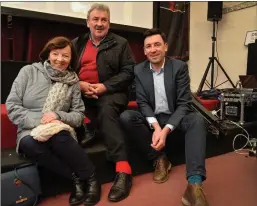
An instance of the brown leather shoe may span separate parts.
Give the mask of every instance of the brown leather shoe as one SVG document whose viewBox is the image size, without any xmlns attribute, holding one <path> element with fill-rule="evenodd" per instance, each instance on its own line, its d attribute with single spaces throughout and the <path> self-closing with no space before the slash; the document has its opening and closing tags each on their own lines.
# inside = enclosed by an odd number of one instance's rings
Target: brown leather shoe
<svg viewBox="0 0 257 206">
<path fill-rule="evenodd" d="M 171 163 L 166 156 L 167 155 L 163 155 L 156 160 L 155 165 L 155 170 L 153 176 L 153 181 L 156 183 L 163 183 L 168 180 L 168 174 L 172 167 L 172 165 Z"/>
<path fill-rule="evenodd" d="M 192 184 L 188 183 L 186 190 L 182 198 L 182 202 L 184 206 L 208 206 L 208 203 L 204 194 L 203 189 L 201 184 Z"/>
</svg>

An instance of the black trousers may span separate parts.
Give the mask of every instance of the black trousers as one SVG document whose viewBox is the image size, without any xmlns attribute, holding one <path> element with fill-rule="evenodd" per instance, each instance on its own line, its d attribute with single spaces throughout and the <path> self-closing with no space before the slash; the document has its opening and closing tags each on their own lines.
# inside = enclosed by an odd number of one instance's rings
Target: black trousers
<svg viewBox="0 0 257 206">
<path fill-rule="evenodd" d="M 97 128 L 103 136 L 105 145 L 106 145 L 108 152 L 108 159 L 113 162 L 122 161 L 127 161 L 127 154 L 125 144 L 125 136 L 124 132 L 121 127 L 120 120 L 120 114 L 126 109 L 128 101 L 126 94 L 120 93 L 111 94 L 100 96 L 98 100 L 92 99 L 83 98 L 86 110 L 85 114 L 91 121 L 91 127 Z"/>
<path fill-rule="evenodd" d="M 206 138 L 206 125 L 204 119 L 195 112 L 191 112 L 183 118 L 179 125 L 176 129 L 181 130 L 185 135 L 185 142 L 186 164 L 186 174 L 187 178 L 192 175 L 198 174 L 202 176 L 205 181 L 206 177 L 205 160 Z M 127 133 L 128 137 L 132 138 L 135 143 L 140 146 L 140 150 L 152 159 L 156 158 L 158 155 L 162 155 L 164 152 L 157 152 L 151 147 L 153 130 L 151 130 L 148 123 L 145 118 L 140 112 L 131 110 L 127 110 L 121 114 L 120 118 L 122 125 Z M 157 119 L 161 126 L 164 127 L 168 118 L 168 115 L 162 114 L 164 115 L 158 115 Z M 167 138 L 171 138 L 175 131 L 174 131 L 169 134 Z"/>
<path fill-rule="evenodd" d="M 26 155 L 30 159 L 35 162 L 39 165 L 55 172 L 61 175 L 70 179 L 73 172 L 80 177 L 81 180 L 85 180 L 93 174 L 95 169 L 88 156 L 76 141 L 70 136 L 69 132 L 65 131 L 62 131 L 52 136 L 47 142 L 40 142 L 36 140 L 31 136 L 27 136 L 21 139 L 19 147 L 19 152 Z"/>
</svg>

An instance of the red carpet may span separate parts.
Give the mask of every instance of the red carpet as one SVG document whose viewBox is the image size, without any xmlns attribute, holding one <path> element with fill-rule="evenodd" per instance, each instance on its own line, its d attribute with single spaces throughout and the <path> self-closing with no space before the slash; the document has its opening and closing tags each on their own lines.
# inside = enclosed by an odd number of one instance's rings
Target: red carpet
<svg viewBox="0 0 257 206">
<path fill-rule="evenodd" d="M 207 172 L 207 179 L 204 183 L 205 194 L 209 202 L 210 206 L 257 206 L 257 158 L 253 157 L 247 157 L 233 153 L 229 153 L 224 155 L 211 158 L 206 160 Z M 156 184 L 152 182 L 152 174 L 148 174 L 137 176 L 133 179 L 133 187 L 130 196 L 126 199 L 118 203 L 108 203 L 107 196 L 112 183 L 102 185 L 102 196 L 101 201 L 96 205 L 101 206 L 117 205 L 122 206 L 177 206 L 181 205 L 180 201 L 187 184 L 185 177 L 185 165 L 174 167 L 170 174 L 170 178 L 166 183 L 160 184 Z M 69 205 L 68 202 L 69 194 L 65 194 L 45 199 L 41 201 L 40 206 L 64 206 Z"/>
</svg>

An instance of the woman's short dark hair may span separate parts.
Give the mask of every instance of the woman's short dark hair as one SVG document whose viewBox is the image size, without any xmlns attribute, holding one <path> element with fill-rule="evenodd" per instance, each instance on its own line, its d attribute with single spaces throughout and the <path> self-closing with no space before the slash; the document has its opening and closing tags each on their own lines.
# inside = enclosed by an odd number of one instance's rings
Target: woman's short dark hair
<svg viewBox="0 0 257 206">
<path fill-rule="evenodd" d="M 167 39 L 165 33 L 160 30 L 161 29 L 155 28 L 151 28 L 153 29 L 146 30 L 143 35 L 144 36 L 144 40 L 148 37 L 155 35 L 160 35 L 162 38 L 165 44 L 166 42 L 167 44 Z"/>
<path fill-rule="evenodd" d="M 77 55 L 73 45 L 69 39 L 65 37 L 61 36 L 57 36 L 49 40 L 46 44 L 42 50 L 39 55 L 40 61 L 43 62 L 47 60 L 48 60 L 51 50 L 56 49 L 62 49 L 66 47 L 66 46 L 70 46 L 71 50 L 71 59 L 69 67 L 67 69 L 71 71 L 75 71 L 77 64 Z"/>
</svg>

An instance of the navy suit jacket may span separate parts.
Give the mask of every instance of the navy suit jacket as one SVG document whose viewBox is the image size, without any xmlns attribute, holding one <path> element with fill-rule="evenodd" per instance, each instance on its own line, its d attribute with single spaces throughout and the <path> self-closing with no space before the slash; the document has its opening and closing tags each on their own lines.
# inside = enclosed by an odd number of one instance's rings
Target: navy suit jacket
<svg viewBox="0 0 257 206">
<path fill-rule="evenodd" d="M 164 70 L 164 81 L 167 98 L 169 109 L 172 113 L 169 118 L 166 122 L 166 124 L 170 124 L 177 127 L 184 116 L 188 114 L 192 110 L 190 106 L 192 101 L 191 97 L 190 84 L 190 80 L 189 76 L 188 67 L 186 63 L 182 61 L 166 57 L 165 61 Z M 150 62 L 147 60 L 135 66 L 134 71 L 135 75 L 136 91 L 136 101 L 139 107 L 141 113 L 146 117 L 156 117 L 154 113 L 155 109 L 155 99 L 154 88 L 153 75 L 150 69 Z"/>
</svg>

